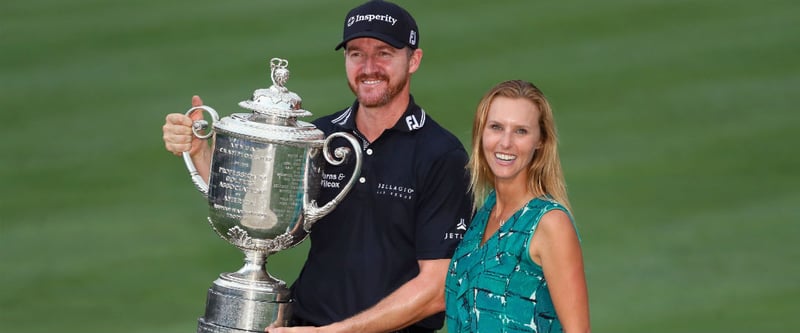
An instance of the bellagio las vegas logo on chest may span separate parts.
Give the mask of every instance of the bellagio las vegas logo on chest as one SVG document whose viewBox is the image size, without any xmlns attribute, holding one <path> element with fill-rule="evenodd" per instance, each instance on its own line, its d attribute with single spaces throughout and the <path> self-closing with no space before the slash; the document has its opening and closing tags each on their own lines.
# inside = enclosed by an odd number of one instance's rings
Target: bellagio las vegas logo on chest
<svg viewBox="0 0 800 333">
<path fill-rule="evenodd" d="M 395 185 L 378 182 L 376 189 L 376 195 L 383 195 L 395 197 L 401 199 L 407 200 L 411 200 L 415 192 L 414 188 L 399 185 Z"/>
</svg>

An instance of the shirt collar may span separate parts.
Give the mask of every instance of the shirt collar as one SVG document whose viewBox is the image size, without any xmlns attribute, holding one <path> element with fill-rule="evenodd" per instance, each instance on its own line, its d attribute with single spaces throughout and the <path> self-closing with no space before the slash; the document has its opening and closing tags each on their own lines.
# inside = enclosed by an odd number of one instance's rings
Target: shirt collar
<svg viewBox="0 0 800 333">
<path fill-rule="evenodd" d="M 392 128 L 394 130 L 402 132 L 410 132 L 421 128 L 424 126 L 427 117 L 425 111 L 415 103 L 413 96 L 409 96 L 409 103 L 404 113 Z M 339 116 L 331 120 L 331 122 L 348 130 L 356 130 L 355 115 L 359 105 L 357 100 Z"/>
</svg>

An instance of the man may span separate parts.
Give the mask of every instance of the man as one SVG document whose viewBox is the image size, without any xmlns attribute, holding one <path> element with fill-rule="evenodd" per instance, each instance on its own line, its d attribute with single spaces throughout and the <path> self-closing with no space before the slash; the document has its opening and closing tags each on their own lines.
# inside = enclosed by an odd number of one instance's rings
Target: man
<svg viewBox="0 0 800 333">
<path fill-rule="evenodd" d="M 359 181 L 337 208 L 313 226 L 308 257 L 297 280 L 292 287 L 294 327 L 268 328 L 268 332 L 431 332 L 443 326 L 444 282 L 450 258 L 471 217 L 471 196 L 468 191 L 467 154 L 457 138 L 437 124 L 414 100 L 410 93 L 410 79 L 419 67 L 423 53 L 419 46 L 419 33 L 415 20 L 406 10 L 390 2 L 370 1 L 351 10 L 345 18 L 343 39 L 336 49 L 344 48 L 345 65 L 349 86 L 357 98 L 352 106 L 314 122 L 326 135 L 342 131 L 351 133 L 361 140 L 364 158 Z M 210 165 L 211 150 L 204 142 L 191 138 L 191 119 L 181 114 L 170 114 L 163 129 L 166 149 L 176 154 L 189 150 L 198 167 Z M 348 175 L 353 166 L 327 166 L 318 202 L 328 202 L 348 180 L 338 175 Z M 203 103 L 195 96 L 192 102 L 195 106 Z M 208 167 L 199 172 L 208 179 Z"/>
</svg>

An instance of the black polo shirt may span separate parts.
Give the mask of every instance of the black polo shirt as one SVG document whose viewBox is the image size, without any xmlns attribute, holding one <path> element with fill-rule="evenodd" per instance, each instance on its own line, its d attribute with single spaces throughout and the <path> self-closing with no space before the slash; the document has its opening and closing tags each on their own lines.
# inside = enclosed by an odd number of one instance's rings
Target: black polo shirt
<svg viewBox="0 0 800 333">
<path fill-rule="evenodd" d="M 355 121 L 358 102 L 344 110 L 317 120 L 313 123 L 327 135 L 336 132 L 349 132 L 361 140 L 363 156 L 362 169 L 358 180 L 350 192 L 334 211 L 315 223 L 311 231 L 311 243 L 307 261 L 292 288 L 295 302 L 293 309 L 295 316 L 318 325 L 324 325 L 348 318 L 372 306 L 419 273 L 417 260 L 450 258 L 471 219 L 471 195 L 468 191 L 467 153 L 459 140 L 438 124 L 415 103 L 412 97 L 405 113 L 393 128 L 386 130 L 373 142 L 367 142 L 356 128 Z M 321 181 L 319 205 L 326 203 L 346 185 L 354 165 L 352 161 L 336 167 L 326 165 Z M 416 323 L 421 327 L 435 329 L 443 327 L 443 312 Z M 346 140 L 337 138 L 332 143 L 336 146 L 349 146 Z"/>
</svg>

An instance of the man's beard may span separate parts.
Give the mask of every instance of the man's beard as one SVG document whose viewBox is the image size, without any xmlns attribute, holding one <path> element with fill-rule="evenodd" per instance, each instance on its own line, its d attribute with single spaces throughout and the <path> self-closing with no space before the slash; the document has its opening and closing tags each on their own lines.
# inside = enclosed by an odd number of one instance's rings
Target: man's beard
<svg viewBox="0 0 800 333">
<path fill-rule="evenodd" d="M 355 81 L 357 83 L 366 80 L 375 79 L 382 80 L 388 83 L 388 87 L 379 96 L 368 99 L 358 93 L 357 88 L 354 84 L 348 81 L 348 85 L 353 93 L 357 96 L 358 101 L 360 105 L 371 108 L 385 106 L 395 98 L 403 89 L 407 83 L 410 75 L 406 75 L 400 78 L 398 84 L 393 84 L 386 75 L 381 74 L 375 75 L 360 74 Z"/>
</svg>

